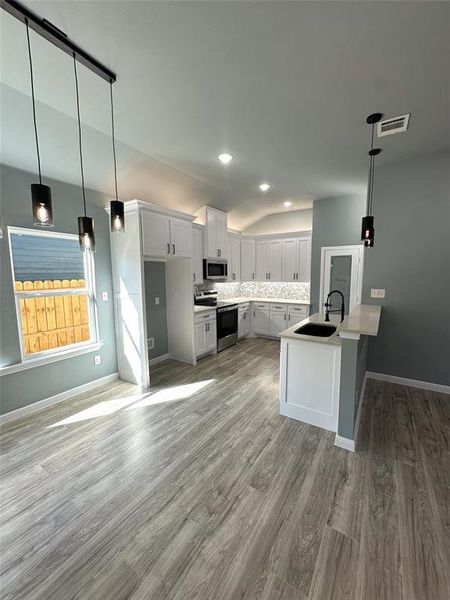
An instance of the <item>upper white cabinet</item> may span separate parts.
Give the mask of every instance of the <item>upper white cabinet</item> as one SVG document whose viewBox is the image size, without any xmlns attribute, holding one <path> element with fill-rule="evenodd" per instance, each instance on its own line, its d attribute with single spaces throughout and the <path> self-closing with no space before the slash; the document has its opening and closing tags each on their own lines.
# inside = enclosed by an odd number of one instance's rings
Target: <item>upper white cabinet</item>
<svg viewBox="0 0 450 600">
<path fill-rule="evenodd" d="M 268 240 L 264 241 L 256 241 L 256 279 L 259 281 L 282 281 L 282 244 L 281 240 Z"/>
<path fill-rule="evenodd" d="M 176 256 L 181 258 L 192 256 L 192 225 L 190 221 L 185 220 L 146 210 L 142 210 L 142 236 L 143 254 L 146 256 Z"/>
<path fill-rule="evenodd" d="M 201 227 L 193 225 L 192 230 L 192 257 L 193 279 L 194 284 L 203 283 L 203 233 Z"/>
<path fill-rule="evenodd" d="M 241 281 L 254 281 L 256 277 L 255 252 L 255 239 L 241 239 Z"/>
<path fill-rule="evenodd" d="M 311 238 L 297 238 L 285 239 L 282 241 L 283 247 L 283 281 L 295 281 L 310 282 L 311 244 Z"/>
<path fill-rule="evenodd" d="M 299 238 L 299 265 L 298 272 L 297 281 L 310 282 L 311 275 L 311 238 L 310 237 L 306 238 Z"/>
<path fill-rule="evenodd" d="M 228 281 L 241 281 L 241 246 L 240 237 L 228 234 L 227 247 L 228 273 Z"/>
<path fill-rule="evenodd" d="M 207 206 L 205 206 L 196 213 L 199 222 L 205 226 L 204 233 L 204 245 L 203 258 L 227 258 L 227 214 L 221 211 Z"/>
</svg>

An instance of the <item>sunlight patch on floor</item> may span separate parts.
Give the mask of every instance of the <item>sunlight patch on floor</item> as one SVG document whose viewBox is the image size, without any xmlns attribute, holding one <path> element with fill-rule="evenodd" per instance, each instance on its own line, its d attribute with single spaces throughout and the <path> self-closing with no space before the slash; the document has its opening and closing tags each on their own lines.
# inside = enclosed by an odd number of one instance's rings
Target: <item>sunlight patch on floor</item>
<svg viewBox="0 0 450 600">
<path fill-rule="evenodd" d="M 169 387 L 153 392 L 112 399 L 100 402 L 51 425 L 48 428 L 72 424 L 110 415 L 124 409 L 128 410 L 138 408 L 142 408 L 167 402 L 171 402 L 189 398 L 215 381 L 214 379 L 204 381 Z"/>
</svg>

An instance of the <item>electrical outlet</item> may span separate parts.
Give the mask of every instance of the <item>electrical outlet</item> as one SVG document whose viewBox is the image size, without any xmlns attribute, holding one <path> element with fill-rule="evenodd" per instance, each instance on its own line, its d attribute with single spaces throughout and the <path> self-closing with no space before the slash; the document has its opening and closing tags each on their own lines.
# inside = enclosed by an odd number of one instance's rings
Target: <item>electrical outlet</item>
<svg viewBox="0 0 450 600">
<path fill-rule="evenodd" d="M 108 292 L 104 291 L 102 293 L 102 300 L 104 301 L 108 301 Z"/>
<path fill-rule="evenodd" d="M 150 339 L 149 337 L 147 341 L 148 349 L 154 349 L 155 345 L 154 344 L 154 339 L 152 336 Z"/>
<path fill-rule="evenodd" d="M 376 289 L 372 288 L 371 291 L 371 298 L 385 299 L 385 289 Z"/>
<path fill-rule="evenodd" d="M 155 297 L 155 305 L 159 305 L 160 303 L 160 299 L 159 297 Z"/>
<path fill-rule="evenodd" d="M 100 365 L 101 363 L 101 356 L 99 355 L 95 355 L 94 358 L 94 362 L 96 366 Z"/>
</svg>

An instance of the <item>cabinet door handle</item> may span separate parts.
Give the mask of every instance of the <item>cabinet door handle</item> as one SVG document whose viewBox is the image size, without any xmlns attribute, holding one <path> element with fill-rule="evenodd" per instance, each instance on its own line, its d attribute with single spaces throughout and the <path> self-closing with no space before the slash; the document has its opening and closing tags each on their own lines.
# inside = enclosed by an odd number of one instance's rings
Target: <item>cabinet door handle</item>
<svg viewBox="0 0 450 600">
<path fill-rule="evenodd" d="M 253 311 L 253 315 L 255 319 L 255 311 Z"/>
<path fill-rule="evenodd" d="M 194 272 L 193 277 L 193 281 L 196 282 L 196 275 Z"/>
<path fill-rule="evenodd" d="M 175 244 L 172 244 L 173 252 L 174 255 L 176 253 L 176 249 Z"/>
<path fill-rule="evenodd" d="M 168 241 L 167 246 L 167 253 L 170 254 L 170 244 Z"/>
<path fill-rule="evenodd" d="M 252 273 L 252 279 L 256 278 L 255 277 L 255 273 Z"/>
</svg>

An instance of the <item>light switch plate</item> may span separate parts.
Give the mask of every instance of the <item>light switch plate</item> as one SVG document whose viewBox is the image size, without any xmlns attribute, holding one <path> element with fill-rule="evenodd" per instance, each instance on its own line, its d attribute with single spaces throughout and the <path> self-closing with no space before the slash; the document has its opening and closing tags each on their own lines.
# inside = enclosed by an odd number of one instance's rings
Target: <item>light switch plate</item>
<svg viewBox="0 0 450 600">
<path fill-rule="evenodd" d="M 104 291 L 102 293 L 102 300 L 104 301 L 108 301 L 108 292 Z"/>
<path fill-rule="evenodd" d="M 154 349 L 154 338 L 152 337 L 150 339 L 149 337 L 147 341 L 148 349 Z"/>
<path fill-rule="evenodd" d="M 95 355 L 94 358 L 94 362 L 96 366 L 100 365 L 101 363 L 101 356 L 99 355 Z"/>
<path fill-rule="evenodd" d="M 159 297 L 155 297 L 155 305 L 159 305 L 160 303 L 160 299 Z"/>
<path fill-rule="evenodd" d="M 372 288 L 371 291 L 371 298 L 385 299 L 385 289 L 378 289 Z"/>
</svg>

